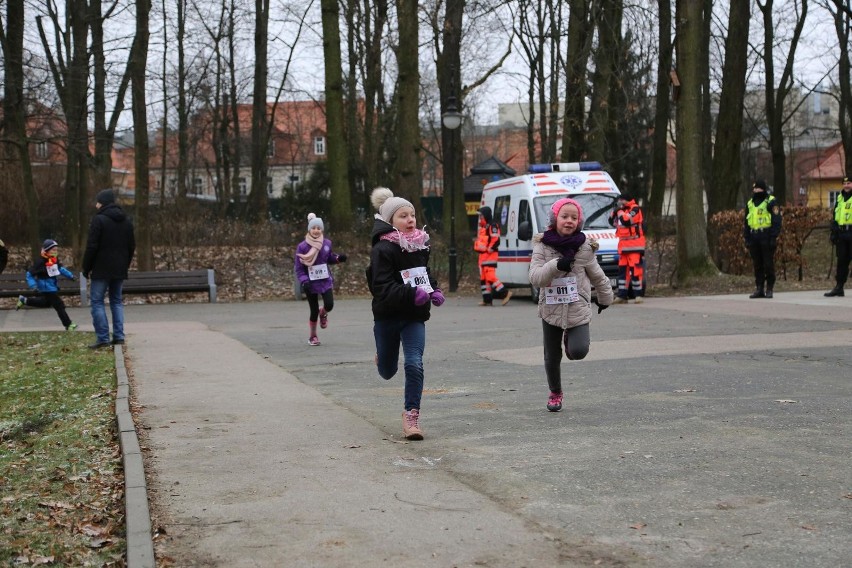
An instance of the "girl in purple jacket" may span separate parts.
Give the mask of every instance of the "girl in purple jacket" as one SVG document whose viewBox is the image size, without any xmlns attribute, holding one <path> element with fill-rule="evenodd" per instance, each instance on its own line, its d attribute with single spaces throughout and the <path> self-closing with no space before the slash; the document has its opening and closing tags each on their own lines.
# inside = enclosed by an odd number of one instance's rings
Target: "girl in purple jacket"
<svg viewBox="0 0 852 568">
<path fill-rule="evenodd" d="M 321 328 L 325 329 L 328 324 L 328 313 L 332 311 L 334 305 L 333 296 L 333 279 L 328 265 L 345 262 L 348 257 L 344 254 L 337 254 L 332 251 L 332 242 L 323 236 L 324 225 L 322 219 L 311 212 L 308 216 L 308 231 L 304 240 L 297 246 L 294 260 L 295 275 L 300 284 L 302 292 L 306 295 L 310 309 L 309 324 L 310 333 L 309 344 L 313 346 L 321 345 L 316 330 L 318 319 Z M 323 297 L 323 308 L 319 307 L 319 295 Z"/>
</svg>

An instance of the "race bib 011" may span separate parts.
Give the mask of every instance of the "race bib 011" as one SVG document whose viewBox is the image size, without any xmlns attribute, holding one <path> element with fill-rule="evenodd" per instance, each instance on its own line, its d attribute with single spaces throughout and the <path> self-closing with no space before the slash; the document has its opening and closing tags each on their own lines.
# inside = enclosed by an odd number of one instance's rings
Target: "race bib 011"
<svg viewBox="0 0 852 568">
<path fill-rule="evenodd" d="M 550 305 L 571 303 L 579 301 L 580 297 L 578 291 L 576 277 L 572 276 L 554 279 L 544 290 L 545 294 L 545 302 Z"/>
</svg>

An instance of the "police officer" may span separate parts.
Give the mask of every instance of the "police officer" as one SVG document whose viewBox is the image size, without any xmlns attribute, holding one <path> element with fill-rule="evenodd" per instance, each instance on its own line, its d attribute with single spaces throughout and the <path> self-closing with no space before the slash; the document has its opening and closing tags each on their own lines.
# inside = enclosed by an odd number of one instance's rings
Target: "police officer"
<svg viewBox="0 0 852 568">
<path fill-rule="evenodd" d="M 745 218 L 744 236 L 746 244 L 753 261 L 756 289 L 748 298 L 772 298 L 775 279 L 774 257 L 777 246 L 777 239 L 780 233 L 782 221 L 778 204 L 773 196 L 768 193 L 767 186 L 764 180 L 760 179 L 753 183 L 753 196 L 747 203 Z"/>
<path fill-rule="evenodd" d="M 831 223 L 830 239 L 835 248 L 837 257 L 836 284 L 832 290 L 823 295 L 827 297 L 844 296 L 844 288 L 849 272 L 850 257 L 852 257 L 852 178 L 844 176 L 842 191 L 837 195 L 834 211 L 834 217 Z"/>
</svg>

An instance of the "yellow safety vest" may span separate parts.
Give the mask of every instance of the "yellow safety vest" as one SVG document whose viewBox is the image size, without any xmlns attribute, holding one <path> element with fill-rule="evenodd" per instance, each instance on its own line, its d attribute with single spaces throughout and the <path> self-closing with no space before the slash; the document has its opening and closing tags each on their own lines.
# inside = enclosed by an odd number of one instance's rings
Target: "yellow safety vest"
<svg viewBox="0 0 852 568">
<path fill-rule="evenodd" d="M 748 202 L 748 213 L 747 218 L 748 226 L 753 230 L 765 229 L 771 227 L 772 222 L 771 215 L 768 208 L 771 203 L 775 200 L 774 196 L 767 196 L 760 205 L 756 206 L 751 198 Z"/>
<path fill-rule="evenodd" d="M 835 209 L 835 220 L 838 225 L 842 227 L 843 226 L 852 225 L 852 196 L 848 199 L 844 199 L 842 191 L 837 197 Z"/>
</svg>

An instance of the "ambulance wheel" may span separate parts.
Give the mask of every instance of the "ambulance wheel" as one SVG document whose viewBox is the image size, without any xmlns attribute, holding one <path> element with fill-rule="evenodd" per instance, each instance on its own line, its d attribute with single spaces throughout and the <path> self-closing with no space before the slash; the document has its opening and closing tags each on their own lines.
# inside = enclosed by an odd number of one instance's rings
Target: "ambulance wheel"
<svg viewBox="0 0 852 568">
<path fill-rule="evenodd" d="M 530 287 L 531 295 L 531 299 L 533 303 L 538 304 L 540 292 L 540 288 L 531 285 Z"/>
</svg>

